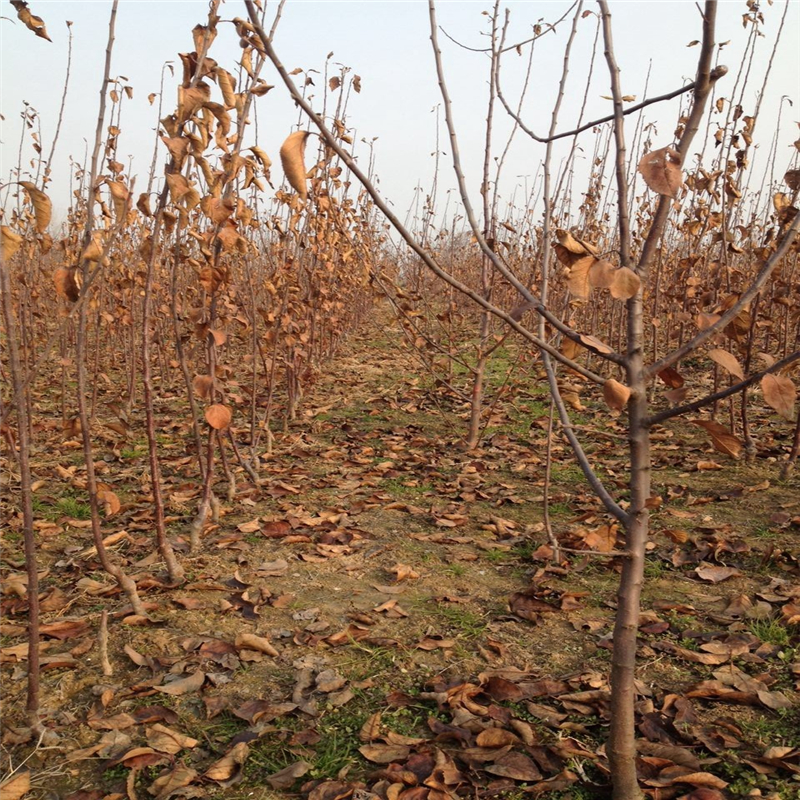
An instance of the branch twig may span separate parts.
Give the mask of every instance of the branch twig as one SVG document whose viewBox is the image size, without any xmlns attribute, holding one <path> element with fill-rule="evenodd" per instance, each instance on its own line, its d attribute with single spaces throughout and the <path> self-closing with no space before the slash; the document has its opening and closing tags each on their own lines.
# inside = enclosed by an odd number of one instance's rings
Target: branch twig
<svg viewBox="0 0 800 800">
<path fill-rule="evenodd" d="M 724 389 L 700 399 L 683 405 L 654 414 L 645 420 L 645 424 L 649 426 L 663 422 L 668 419 L 693 411 L 721 400 L 743 391 L 758 381 L 766 375 L 779 371 L 800 358 L 800 349 L 767 368 L 750 376 L 744 380 Z"/>
</svg>

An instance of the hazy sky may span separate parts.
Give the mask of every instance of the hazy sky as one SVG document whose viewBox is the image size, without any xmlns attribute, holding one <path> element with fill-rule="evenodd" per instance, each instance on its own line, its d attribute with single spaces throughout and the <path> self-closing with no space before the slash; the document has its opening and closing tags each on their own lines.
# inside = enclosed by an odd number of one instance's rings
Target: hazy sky
<svg viewBox="0 0 800 800">
<path fill-rule="evenodd" d="M 351 95 L 347 119 L 359 139 L 377 137 L 375 152 L 381 191 L 402 213 L 411 204 L 415 185 L 431 186 L 438 94 L 430 45 L 427 3 L 415 0 L 397 1 L 288 0 L 275 40 L 275 47 L 287 68 L 323 69 L 327 53 L 362 77 L 362 92 Z M 93 136 L 111 3 L 106 0 L 30 0 L 31 11 L 44 19 L 53 43 L 37 38 L 22 25 L 7 0 L 2 0 L 3 15 L 15 21 L 0 20 L 2 55 L 2 181 L 17 162 L 23 99 L 40 112 L 44 150 L 47 154 L 57 120 L 67 57 L 67 20 L 73 21 L 73 64 L 65 117 L 49 192 L 61 217 L 69 201 L 69 155 L 80 161 Z M 170 59 L 182 74 L 177 52 L 193 50 L 191 28 L 207 18 L 207 3 L 190 0 L 120 0 L 111 75 L 124 75 L 135 96 L 123 105 L 119 157 L 126 165 L 131 155 L 139 191 L 145 184 L 153 146 L 158 104 L 148 105 L 147 94 L 158 91 L 162 64 Z M 612 2 L 613 27 L 623 92 L 642 98 L 647 71 L 651 68 L 648 97 L 673 90 L 694 77 L 698 47 L 686 47 L 701 36 L 701 17 L 693 0 L 641 0 Z M 441 44 L 470 187 L 476 191 L 480 178 L 486 110 L 488 56 L 459 48 L 442 35 Z M 795 105 L 784 104 L 778 153 L 780 170 L 789 163 L 800 117 L 800 0 L 792 0 L 756 132 L 762 160 L 775 132 L 781 96 L 788 96 Z M 547 130 L 570 20 L 537 42 L 532 79 L 522 114 L 529 126 L 542 135 Z M 277 163 L 278 149 L 298 115 L 270 65 L 263 74 L 277 88 L 258 100 L 259 143 Z M 438 4 L 439 24 L 455 38 L 472 47 L 486 47 L 490 3 L 458 1 Z M 717 42 L 730 41 L 719 57 L 730 69 L 717 95 L 730 97 L 749 31 L 742 26 L 745 1 L 724 1 L 719 4 Z M 573 128 L 583 97 L 597 18 L 590 16 L 580 21 L 560 127 Z M 763 4 L 765 23 L 743 103 L 745 113 L 752 113 L 784 8 L 784 0 Z M 539 168 L 544 147 L 519 134 L 510 153 L 502 187 L 506 198 Z M 511 2 L 510 42 L 526 39 L 536 21 L 555 21 L 570 5 L 566 2 Z M 608 77 L 600 46 L 598 51 L 587 114 L 590 119 L 610 113 Z M 220 34 L 209 54 L 234 74 L 240 50 L 232 25 L 220 24 Z M 646 109 L 647 119 L 659 121 L 656 147 L 671 143 L 679 100 Z M 527 59 L 509 51 L 503 61 L 503 84 L 509 97 L 514 97 Z M 221 7 L 222 19 L 248 15 L 240 0 L 227 0 Z M 169 77 L 165 88 L 165 113 L 175 109 L 177 79 Z M 501 150 L 510 124 L 499 109 L 496 140 Z M 442 191 L 453 184 L 451 163 L 443 158 L 441 169 Z M 594 134 L 589 130 L 579 141 L 590 156 Z M 323 81 L 319 79 L 314 105 L 319 110 Z M 23 168 L 34 152 L 26 139 Z M 450 152 L 443 130 L 440 150 Z M 251 125 L 245 146 L 255 143 Z M 362 145 L 361 164 L 369 155 Z M 277 164 L 272 177 L 282 179 Z M 596 11 L 594 2 L 583 6 Z"/>
</svg>

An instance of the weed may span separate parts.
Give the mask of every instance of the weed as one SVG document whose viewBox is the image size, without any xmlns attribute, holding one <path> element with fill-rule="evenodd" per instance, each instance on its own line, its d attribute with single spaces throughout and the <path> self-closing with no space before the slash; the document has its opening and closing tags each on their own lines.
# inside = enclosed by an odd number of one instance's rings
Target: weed
<svg viewBox="0 0 800 800">
<path fill-rule="evenodd" d="M 535 544 L 529 540 L 518 544 L 512 548 L 511 553 L 518 558 L 522 560 L 530 560 L 532 555 L 536 548 Z"/>
<path fill-rule="evenodd" d="M 549 505 L 549 514 L 554 517 L 559 516 L 561 517 L 570 516 L 574 513 L 568 503 L 562 502 L 554 502 Z"/>
<path fill-rule="evenodd" d="M 509 553 L 506 551 L 498 549 L 494 549 L 485 551 L 484 556 L 487 560 L 493 563 L 497 563 L 501 562 L 505 560 L 509 557 Z"/>
<path fill-rule="evenodd" d="M 249 755 L 244 767 L 245 782 L 261 785 L 265 776 L 273 774 L 299 760 L 303 756 L 311 756 L 311 754 L 300 752 L 297 746 L 290 745 L 289 740 L 292 729 L 297 727 L 298 720 L 283 719 L 278 730 L 251 743 Z"/>
<path fill-rule="evenodd" d="M 646 558 L 644 566 L 644 576 L 649 579 L 657 579 L 662 578 L 666 570 L 666 565 L 663 560 L 656 558 Z"/>
<path fill-rule="evenodd" d="M 434 487 L 432 483 L 426 482 L 422 482 L 394 477 L 385 479 L 381 483 L 381 488 L 397 496 L 404 498 L 411 498 L 420 496 L 428 492 L 433 491 Z"/>
<path fill-rule="evenodd" d="M 205 739 L 207 743 L 215 749 L 223 749 L 235 735 L 239 733 L 246 726 L 244 721 L 227 711 L 223 711 L 206 724 L 202 724 L 202 728 L 196 738 Z"/>
<path fill-rule="evenodd" d="M 696 624 L 696 620 L 691 616 L 679 614 L 673 610 L 669 610 L 664 615 L 670 626 L 670 632 L 676 635 L 683 631 L 691 628 Z"/>
<path fill-rule="evenodd" d="M 445 568 L 445 572 L 455 577 L 460 577 L 466 574 L 467 570 L 465 566 L 461 564 L 455 563 L 449 565 Z"/>
<path fill-rule="evenodd" d="M 429 736 L 429 729 L 427 723 L 429 718 L 438 714 L 434 706 L 420 705 L 415 705 L 394 709 L 383 715 L 382 722 L 396 733 L 407 736 Z"/>
<path fill-rule="evenodd" d="M 570 464 L 563 464 L 553 463 L 551 467 L 551 475 L 554 482 L 569 485 L 582 482 L 585 479 L 583 473 L 578 465 Z M 551 513 L 553 510 L 553 506 L 551 506 Z"/>
<path fill-rule="evenodd" d="M 771 746 L 795 746 L 797 741 L 797 732 L 800 727 L 800 710 L 795 708 L 779 709 L 774 716 L 770 715 L 757 716 L 742 722 L 741 726 L 743 733 L 762 749 Z"/>
<path fill-rule="evenodd" d="M 763 642 L 769 644 L 781 647 L 790 644 L 790 635 L 788 629 L 780 622 L 778 618 L 773 617 L 769 618 L 752 620 L 748 626 L 748 629 Z"/>
<path fill-rule="evenodd" d="M 366 679 L 376 675 L 384 674 L 396 668 L 397 652 L 387 647 L 367 645 L 353 640 L 351 644 L 350 652 L 354 655 L 352 659 L 343 663 L 342 667 L 351 671 L 352 677 L 358 680 Z"/>
<path fill-rule="evenodd" d="M 103 773 L 103 783 L 110 788 L 116 784 L 125 781 L 130 769 L 122 764 L 118 764 L 106 769 Z"/>
<path fill-rule="evenodd" d="M 487 621 L 485 617 L 458 605 L 437 604 L 433 613 L 452 630 L 456 631 L 463 637 L 467 639 L 473 639 L 482 635 L 486 629 Z"/>
<path fill-rule="evenodd" d="M 89 504 L 80 501 L 73 497 L 65 496 L 57 500 L 56 507 L 62 515 L 79 520 L 88 520 L 91 516 L 91 509 Z"/>
</svg>

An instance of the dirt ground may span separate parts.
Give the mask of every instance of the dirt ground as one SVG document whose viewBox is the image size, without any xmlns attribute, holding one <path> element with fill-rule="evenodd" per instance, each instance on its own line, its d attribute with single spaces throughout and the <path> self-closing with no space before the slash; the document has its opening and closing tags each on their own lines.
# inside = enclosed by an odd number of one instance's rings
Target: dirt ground
<svg viewBox="0 0 800 800">
<path fill-rule="evenodd" d="M 3 775 L 30 768 L 33 798 L 87 800 L 130 797 L 274 798 L 302 791 L 324 800 L 371 792 L 397 800 L 391 769 L 410 769 L 423 757 L 456 759 L 463 780 L 430 791 L 488 796 L 603 797 L 609 782 L 602 749 L 608 726 L 606 697 L 619 558 L 574 553 L 552 566 L 542 512 L 548 401 L 535 362 L 524 367 L 505 400 L 494 409 L 481 449 L 467 453 L 459 441 L 466 410 L 423 376 L 393 330 L 375 326 L 320 377 L 262 465 L 257 487 L 239 470 L 236 501 L 223 500 L 220 521 L 204 530 L 202 555 L 188 555 L 187 529 L 196 503 L 196 468 L 185 423 L 169 411 L 180 390 L 162 393 L 160 420 L 170 532 L 188 574 L 185 586 L 168 587 L 153 544 L 145 439 L 100 428 L 96 453 L 101 476 L 122 500 L 121 510 L 103 521 L 114 554 L 137 577 L 152 623 L 132 624 L 123 598 L 101 570 L 92 549 L 79 446 L 61 430 L 60 412 L 39 399 L 34 459 L 44 627 L 43 705 L 48 733 L 32 742 L 24 729 L 26 607 L 20 526 L 12 484 L 4 493 L 2 633 Z M 789 424 L 765 415 L 759 427 L 759 459 L 751 466 L 715 453 L 700 429 L 681 421 L 656 432 L 653 531 L 647 563 L 639 657 L 643 751 L 661 797 L 685 796 L 703 786 L 730 796 L 800 797 L 800 634 L 800 481 L 780 482 L 779 460 L 791 433 Z M 613 542 L 614 532 L 559 439 L 549 493 L 554 533 L 575 551 Z M 624 440 L 619 426 L 598 403 L 586 399 L 575 420 L 604 481 L 625 499 Z M 497 730 L 517 732 L 539 774 L 476 752 L 476 725 L 463 722 L 472 689 L 456 705 L 451 689 L 472 685 Z M 717 778 L 681 782 L 663 777 L 679 744 L 698 761 L 688 772 Z M 673 710 L 689 697 L 693 708 L 691 731 L 678 742 Z M 102 611 L 108 610 L 110 676 L 101 671 L 99 628 Z M 652 732 L 657 714 L 672 721 L 663 735 Z M 160 726 L 180 735 L 165 747 Z M 102 423 L 108 398 L 100 391 L 98 417 Z M 421 788 L 405 777 L 402 791 Z M 135 408 L 131 429 L 142 431 Z"/>
</svg>

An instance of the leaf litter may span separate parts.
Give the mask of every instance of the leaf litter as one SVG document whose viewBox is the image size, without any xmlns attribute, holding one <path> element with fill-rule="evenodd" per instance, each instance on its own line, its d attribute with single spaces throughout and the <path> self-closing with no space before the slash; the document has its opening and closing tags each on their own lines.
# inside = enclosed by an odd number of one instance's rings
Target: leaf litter
<svg viewBox="0 0 800 800">
<path fill-rule="evenodd" d="M 148 509 L 115 486 L 115 540 L 146 596 L 151 625 L 135 625 L 115 586 L 96 579 L 97 553 L 83 545 L 82 527 L 55 519 L 44 549 L 42 653 L 50 748 L 32 753 L 31 765 L 45 767 L 54 756 L 64 763 L 62 796 L 71 800 L 118 797 L 243 797 L 258 784 L 316 800 L 440 800 L 462 796 L 498 797 L 521 788 L 532 797 L 579 787 L 601 797 L 610 780 L 603 744 L 609 722 L 608 672 L 619 536 L 580 481 L 556 479 L 550 501 L 560 505 L 559 537 L 577 553 L 555 567 L 541 522 L 541 429 L 536 419 L 528 436 L 498 432 L 470 454 L 448 435 L 428 393 L 394 367 L 388 375 L 383 343 L 364 340 L 317 389 L 322 400 L 347 384 L 349 402 L 329 404 L 287 432 L 263 471 L 266 477 L 208 529 L 209 551 L 193 561 L 187 583 L 174 593 L 145 549 Z M 786 786 L 800 771 L 800 747 L 790 734 L 797 722 L 800 567 L 790 541 L 800 523 L 794 495 L 742 469 L 734 486 L 720 486 L 708 447 L 728 455 L 737 448 L 726 430 L 698 423 L 674 436 L 654 437 L 666 489 L 656 508 L 639 644 L 642 663 L 637 703 L 638 765 L 641 786 L 651 797 L 719 798 L 750 776 L 762 786 Z M 4 564 L 0 658 L 12 710 L 19 707 L 25 672 L 26 579 L 13 555 Z M 96 640 L 100 606 L 108 608 L 125 641 L 111 656 L 114 676 L 100 675 Z M 175 522 L 186 511 L 179 456 L 164 470 Z M 4 746 L 31 755 L 32 735 L 13 714 L 3 730 Z M 27 773 L 17 773 L 3 783 L 4 798 L 26 785 Z M 55 480 L 80 479 L 64 461 Z M 602 463 L 614 475 L 615 455 L 607 450 Z M 754 515 L 770 536 L 754 536 Z"/>
</svg>

